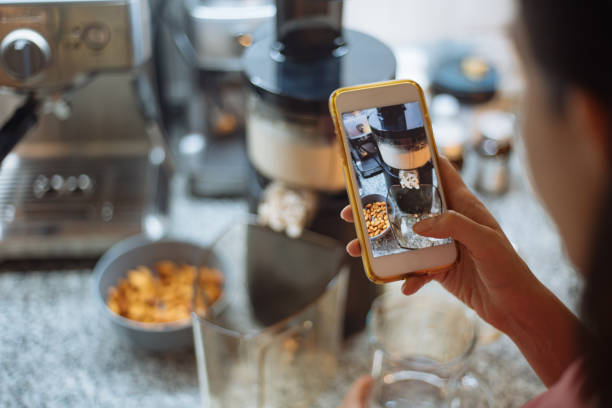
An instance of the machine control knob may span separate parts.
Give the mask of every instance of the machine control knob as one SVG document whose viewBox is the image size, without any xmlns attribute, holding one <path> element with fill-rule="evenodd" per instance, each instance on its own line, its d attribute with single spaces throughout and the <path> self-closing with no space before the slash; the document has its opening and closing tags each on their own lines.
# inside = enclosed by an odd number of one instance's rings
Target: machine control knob
<svg viewBox="0 0 612 408">
<path fill-rule="evenodd" d="M 51 58 L 51 49 L 47 41 L 42 35 L 35 31 L 30 29 L 17 29 L 6 35 L 0 44 L 0 60 L 5 70 L 13 77 L 20 80 L 26 80 L 38 74 L 48 66 Z"/>
<path fill-rule="evenodd" d="M 101 50 L 108 44 L 110 40 L 111 34 L 110 30 L 108 26 L 102 23 L 91 23 L 85 30 L 83 36 L 86 46 L 93 50 L 97 51 Z"/>
</svg>

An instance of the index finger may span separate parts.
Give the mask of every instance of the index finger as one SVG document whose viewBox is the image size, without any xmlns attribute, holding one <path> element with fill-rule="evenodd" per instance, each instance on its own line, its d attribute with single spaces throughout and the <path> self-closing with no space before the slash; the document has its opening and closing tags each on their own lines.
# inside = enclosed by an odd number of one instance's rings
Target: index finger
<svg viewBox="0 0 612 408">
<path fill-rule="evenodd" d="M 499 224 L 482 203 L 470 190 L 465 184 L 457 170 L 453 166 L 448 159 L 440 155 L 438 159 L 440 177 L 448 207 L 480 224 L 485 225 L 497 230 L 501 230 Z"/>
</svg>

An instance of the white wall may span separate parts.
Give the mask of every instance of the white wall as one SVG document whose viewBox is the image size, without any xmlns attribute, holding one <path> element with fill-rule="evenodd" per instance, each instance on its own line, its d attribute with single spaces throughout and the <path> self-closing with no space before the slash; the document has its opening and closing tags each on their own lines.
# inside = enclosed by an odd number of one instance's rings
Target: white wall
<svg viewBox="0 0 612 408">
<path fill-rule="evenodd" d="M 442 40 L 449 40 L 467 43 L 476 48 L 477 52 L 494 63 L 501 72 L 501 89 L 512 93 L 519 92 L 522 86 L 513 45 L 509 40 L 507 27 L 514 20 L 515 8 L 515 0 L 344 0 L 344 27 L 356 29 L 369 34 L 383 41 L 394 50 L 398 63 L 397 78 L 412 78 L 426 87 L 428 79 L 426 73 L 430 45 Z"/>
<path fill-rule="evenodd" d="M 393 47 L 427 43 L 442 38 L 450 38 L 471 37 L 484 35 L 497 34 L 504 30 L 504 26 L 512 20 L 515 9 L 514 0 L 345 0 L 344 7 L 344 16 L 346 27 L 358 29 L 375 36 Z"/>
</svg>

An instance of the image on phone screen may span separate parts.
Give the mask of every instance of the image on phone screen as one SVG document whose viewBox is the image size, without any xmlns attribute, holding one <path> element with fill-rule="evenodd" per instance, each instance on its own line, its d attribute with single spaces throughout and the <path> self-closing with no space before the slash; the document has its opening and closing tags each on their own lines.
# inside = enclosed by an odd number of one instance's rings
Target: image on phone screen
<svg viewBox="0 0 612 408">
<path fill-rule="evenodd" d="M 413 232 L 412 227 L 416 222 L 441 213 L 445 210 L 439 187 L 439 179 L 432 159 L 434 152 L 428 140 L 419 101 L 402 104 L 372 108 L 342 114 L 343 125 L 347 136 L 351 159 L 350 163 L 357 178 L 357 185 L 361 210 L 365 221 L 366 235 L 369 239 L 373 256 L 378 257 L 450 243 L 450 239 L 435 239 L 422 236 Z"/>
</svg>

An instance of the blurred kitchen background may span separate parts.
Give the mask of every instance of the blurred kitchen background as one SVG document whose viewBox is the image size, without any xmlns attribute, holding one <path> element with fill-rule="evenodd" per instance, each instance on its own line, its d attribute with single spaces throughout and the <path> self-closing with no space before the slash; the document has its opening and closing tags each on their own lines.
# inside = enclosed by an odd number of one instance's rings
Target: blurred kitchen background
<svg viewBox="0 0 612 408">
<path fill-rule="evenodd" d="M 192 349 L 161 354 L 141 350 L 106 332 L 110 324 L 100 317 L 91 287 L 91 268 L 108 248 L 133 234 L 155 239 L 167 236 L 209 246 L 251 212 L 259 222 L 289 239 L 298 239 L 306 231 L 329 237 L 342 245 L 354 236 L 354 227 L 339 220 L 338 213 L 347 200 L 326 101 L 335 87 L 396 78 L 417 80 L 426 91 L 439 150 L 449 157 L 500 222 L 521 255 L 543 282 L 573 309 L 581 285 L 564 258 L 555 229 L 531 192 L 521 159 L 520 132 L 521 73 L 508 30 L 516 11 L 512 0 L 377 0 L 277 0 L 129 0 L 121 1 L 26 2 L 0 1 L 0 120 L 2 127 L 0 186 L 0 406 L 200 406 L 195 358 Z M 331 407 L 338 403 L 352 379 L 368 371 L 366 317 L 372 300 L 383 290 L 365 279 L 360 260 L 344 260 L 350 269 L 338 369 L 332 389 L 323 390 L 316 406 Z M 487 378 L 498 406 L 519 406 L 544 388 L 511 341 L 494 333 L 476 350 L 475 365 Z M 276 32 L 312 22 L 311 16 L 323 16 L 332 29 L 344 32 L 345 45 L 324 39 L 315 44 L 309 35 L 278 47 Z"/>
</svg>

